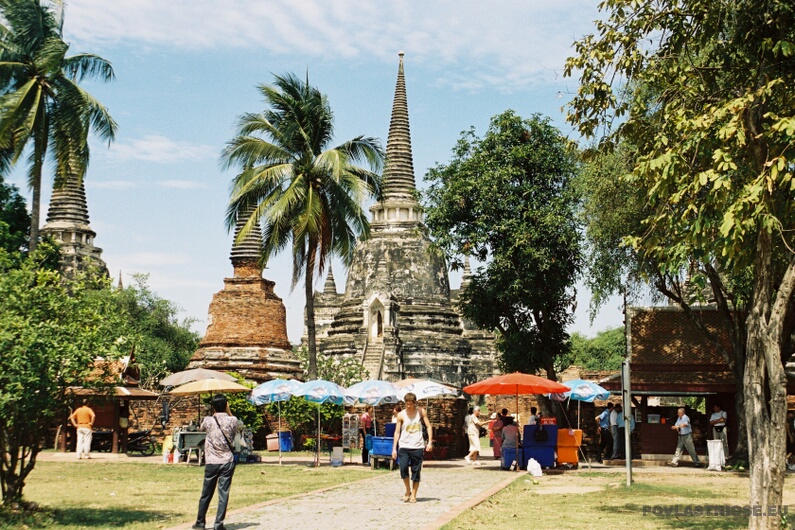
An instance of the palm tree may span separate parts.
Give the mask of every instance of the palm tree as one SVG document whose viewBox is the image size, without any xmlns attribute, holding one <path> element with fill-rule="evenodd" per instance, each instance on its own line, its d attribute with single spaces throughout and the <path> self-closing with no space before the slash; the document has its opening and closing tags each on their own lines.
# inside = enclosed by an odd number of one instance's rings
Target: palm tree
<svg viewBox="0 0 795 530">
<path fill-rule="evenodd" d="M 53 0 L 43 5 L 41 0 L 0 0 L 0 136 L 0 172 L 6 173 L 15 166 L 25 149 L 29 146 L 28 167 L 28 184 L 33 194 L 30 233 L 30 250 L 34 251 L 38 241 L 41 186 L 42 173 L 48 149 L 52 151 L 55 167 L 54 184 L 57 189 L 69 179 L 82 179 L 85 175 L 89 158 L 88 135 L 91 129 L 103 140 L 112 141 L 117 127 L 106 108 L 77 84 L 85 78 L 98 78 L 104 81 L 113 80 L 114 74 L 110 62 L 93 54 L 66 55 L 69 45 L 63 41 L 64 8 L 61 0 Z"/>
<path fill-rule="evenodd" d="M 383 162 L 383 153 L 379 141 L 373 138 L 360 136 L 329 149 L 333 134 L 333 114 L 326 97 L 316 88 L 292 75 L 275 76 L 275 84 L 258 86 L 268 107 L 264 112 L 244 115 L 239 119 L 239 134 L 227 144 L 222 157 L 227 167 L 238 166 L 242 171 L 234 178 L 227 215 L 227 226 L 231 229 L 240 215 L 249 217 L 238 237 L 240 242 L 257 222 L 263 225 L 263 264 L 290 243 L 293 255 L 293 289 L 303 275 L 305 285 L 307 330 L 310 380 L 317 377 L 317 357 L 315 339 L 314 280 L 321 275 L 331 255 L 339 256 L 347 266 L 351 263 L 358 235 L 369 235 L 369 223 L 362 205 L 366 198 L 380 194 L 380 172 Z M 370 169 L 358 166 L 363 161 Z"/>
</svg>

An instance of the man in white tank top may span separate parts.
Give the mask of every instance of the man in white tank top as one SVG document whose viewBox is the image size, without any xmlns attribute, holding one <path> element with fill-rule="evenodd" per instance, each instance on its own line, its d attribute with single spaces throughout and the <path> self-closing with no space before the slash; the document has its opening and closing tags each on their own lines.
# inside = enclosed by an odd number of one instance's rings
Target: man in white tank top
<svg viewBox="0 0 795 530">
<path fill-rule="evenodd" d="M 431 424 L 424 409 L 417 407 L 416 395 L 408 392 L 403 399 L 407 407 L 397 415 L 397 422 L 393 442 L 392 458 L 399 461 L 400 471 L 405 487 L 403 502 L 416 503 L 424 452 L 432 450 L 433 433 Z M 423 422 L 427 429 L 427 444 L 425 441 L 422 428 Z M 413 484 L 412 489 L 409 476 Z M 411 475 L 409 475 L 409 467 L 411 471 Z"/>
</svg>

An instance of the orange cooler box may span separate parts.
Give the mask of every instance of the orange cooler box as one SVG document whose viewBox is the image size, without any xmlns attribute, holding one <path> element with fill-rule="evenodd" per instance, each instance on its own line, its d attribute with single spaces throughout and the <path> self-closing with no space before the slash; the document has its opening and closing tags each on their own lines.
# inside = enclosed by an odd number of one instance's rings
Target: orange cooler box
<svg viewBox="0 0 795 530">
<path fill-rule="evenodd" d="M 559 429 L 557 443 L 557 463 L 578 464 L 578 451 L 582 441 L 582 430 Z"/>
</svg>

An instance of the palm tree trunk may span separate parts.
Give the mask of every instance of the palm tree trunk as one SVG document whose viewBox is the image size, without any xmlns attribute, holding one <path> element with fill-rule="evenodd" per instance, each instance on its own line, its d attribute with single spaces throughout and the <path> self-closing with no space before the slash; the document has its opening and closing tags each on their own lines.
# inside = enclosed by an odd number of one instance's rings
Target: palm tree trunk
<svg viewBox="0 0 795 530">
<path fill-rule="evenodd" d="M 32 189 L 31 213 L 31 217 L 29 237 L 29 252 L 32 253 L 36 250 L 38 244 L 39 238 L 40 207 L 41 197 L 41 178 L 37 178 L 34 182 Z"/>
<path fill-rule="evenodd" d="M 310 258 L 307 264 L 305 278 L 306 316 L 307 337 L 308 359 L 309 364 L 308 373 L 309 380 L 317 379 L 317 360 L 316 337 L 315 312 L 314 307 L 314 288 L 313 284 L 314 276 L 314 253 L 310 250 Z"/>
</svg>

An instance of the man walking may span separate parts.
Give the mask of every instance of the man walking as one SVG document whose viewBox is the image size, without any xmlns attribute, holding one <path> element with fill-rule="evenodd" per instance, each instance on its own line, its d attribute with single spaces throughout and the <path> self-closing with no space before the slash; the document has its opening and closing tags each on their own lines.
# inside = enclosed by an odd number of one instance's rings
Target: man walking
<svg viewBox="0 0 795 530">
<path fill-rule="evenodd" d="M 419 488 L 424 451 L 432 451 L 433 445 L 433 435 L 432 426 L 424 409 L 416 407 L 416 395 L 412 393 L 407 393 L 404 398 L 406 408 L 398 414 L 396 427 L 393 442 L 392 458 L 399 460 L 400 474 L 405 486 L 405 493 L 402 502 L 417 503 L 417 492 Z M 422 426 L 423 422 L 427 429 L 428 440 L 426 445 L 424 438 Z M 412 472 L 409 476 L 409 467 Z"/>
<path fill-rule="evenodd" d="M 95 420 L 95 412 L 88 406 L 88 402 L 84 400 L 79 408 L 75 409 L 69 418 L 70 422 L 77 429 L 77 442 L 76 453 L 79 459 L 91 459 L 90 455 L 93 427 Z"/>
<path fill-rule="evenodd" d="M 677 412 L 678 418 L 675 424 L 671 428 L 678 431 L 678 436 L 677 447 L 673 459 L 668 465 L 677 467 L 683 448 L 688 452 L 697 468 L 702 466 L 696 453 L 692 437 L 692 428 L 689 417 L 685 413 L 685 408 L 679 408 Z"/>
<path fill-rule="evenodd" d="M 609 427 L 610 427 L 609 418 L 614 406 L 613 403 L 608 403 L 606 408 L 595 419 L 598 425 L 599 441 L 597 460 L 600 464 L 603 460 L 603 453 L 606 458 L 611 458 L 613 447 L 613 439 Z"/>
<path fill-rule="evenodd" d="M 617 459 L 618 455 L 619 445 L 620 442 L 618 438 L 618 414 L 615 406 L 609 415 L 609 423 L 610 431 L 612 439 L 612 450 L 611 459 Z"/>
<path fill-rule="evenodd" d="M 713 440 L 719 440 L 722 442 L 724 453 L 724 458 L 729 458 L 726 426 L 727 414 L 718 403 L 713 406 L 713 413 L 710 418 L 710 425 L 712 426 L 713 436 Z"/>
<path fill-rule="evenodd" d="M 213 416 L 205 417 L 201 425 L 200 429 L 207 432 L 204 449 L 205 455 L 205 473 L 196 522 L 191 528 L 204 530 L 206 514 L 217 485 L 218 495 L 218 507 L 215 519 L 214 530 L 226 530 L 223 522 L 225 518 L 231 484 L 235 466 L 232 442 L 234 437 L 238 422 L 237 418 L 231 415 L 226 397 L 223 393 L 213 396 L 211 403 L 214 412 Z"/>
</svg>

